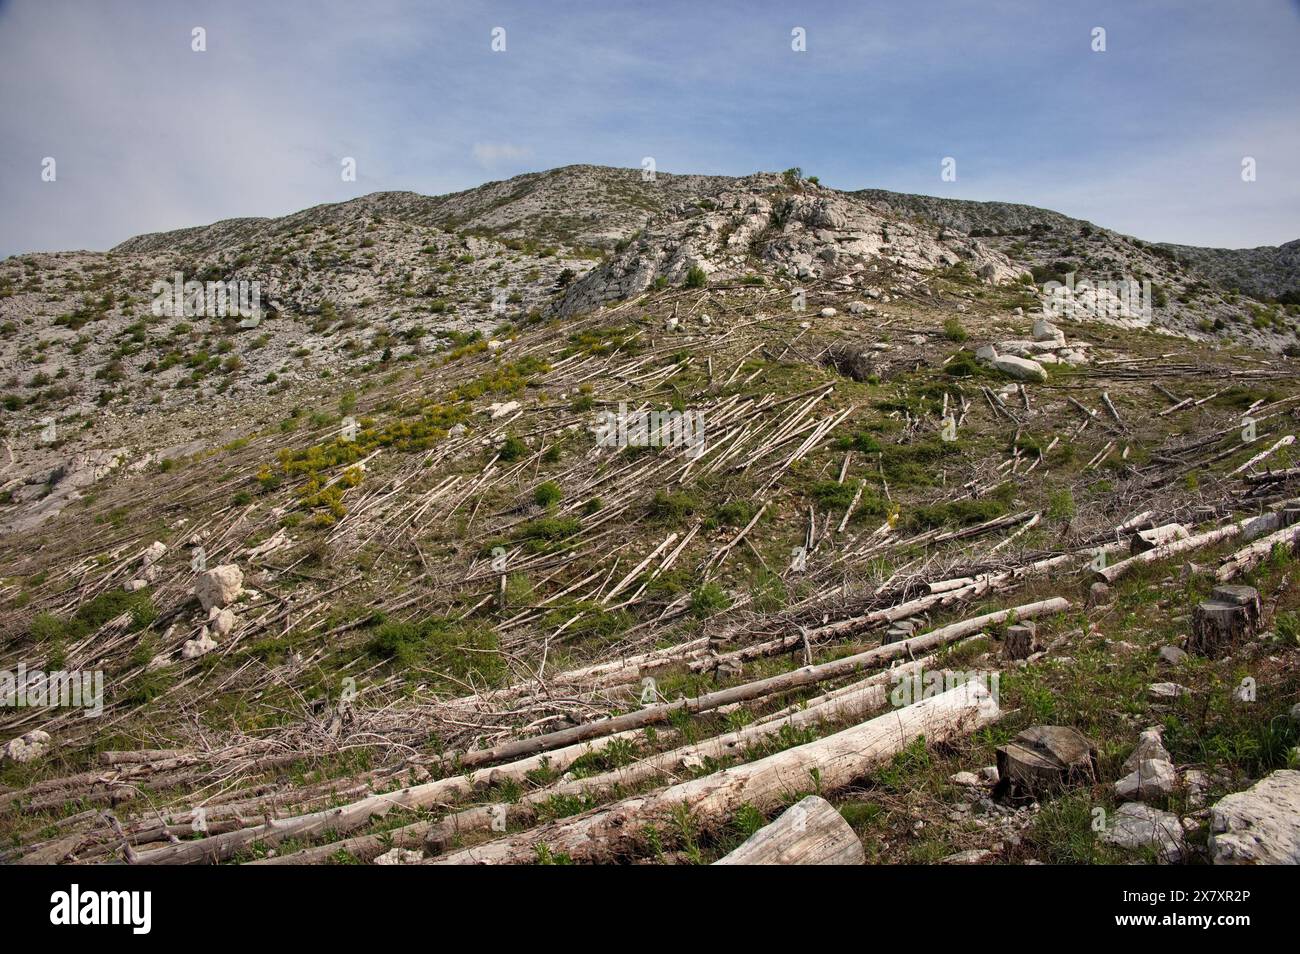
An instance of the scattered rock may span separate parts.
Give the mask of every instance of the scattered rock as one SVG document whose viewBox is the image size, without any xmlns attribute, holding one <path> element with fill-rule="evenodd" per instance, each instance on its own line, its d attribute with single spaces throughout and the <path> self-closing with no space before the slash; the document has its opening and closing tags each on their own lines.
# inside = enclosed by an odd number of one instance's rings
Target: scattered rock
<svg viewBox="0 0 1300 954">
<path fill-rule="evenodd" d="M 1120 799 L 1128 801 L 1144 801 L 1157 796 L 1166 796 L 1172 793 L 1176 786 L 1178 779 L 1176 770 L 1169 761 L 1157 759 L 1143 759 L 1137 769 L 1117 782 L 1115 786 L 1116 794 Z"/>
<path fill-rule="evenodd" d="M 962 786 L 973 787 L 979 786 L 983 784 L 979 776 L 974 773 L 966 771 L 961 771 L 950 776 L 949 781 L 954 784 Z"/>
<path fill-rule="evenodd" d="M 235 617 L 232 611 L 228 609 L 222 609 L 212 618 L 210 626 L 211 632 L 218 637 L 223 637 L 229 634 L 233 629 L 235 622 Z"/>
<path fill-rule="evenodd" d="M 1018 380 L 1038 382 L 1045 382 L 1048 378 L 1046 372 L 1040 363 L 1035 360 L 1017 357 L 1013 355 L 1000 355 L 991 361 L 992 367 Z"/>
<path fill-rule="evenodd" d="M 154 541 L 150 546 L 145 549 L 142 555 L 142 562 L 145 567 L 150 566 L 158 561 L 165 553 L 167 549 L 166 545 L 160 541 Z"/>
<path fill-rule="evenodd" d="M 1137 746 L 1123 764 L 1123 771 L 1128 772 L 1136 771 L 1142 762 L 1146 760 L 1172 761 L 1172 757 L 1163 744 L 1161 728 L 1151 727 L 1140 733 Z"/>
<path fill-rule="evenodd" d="M 212 568 L 199 574 L 195 584 L 195 594 L 205 612 L 214 607 L 223 607 L 228 605 L 238 597 L 242 589 L 243 574 L 237 565 L 223 564 Z"/>
<path fill-rule="evenodd" d="M 939 864 L 958 865 L 970 865 L 983 864 L 992 860 L 996 857 L 992 851 L 985 849 L 970 849 L 953 854 L 940 859 Z"/>
<path fill-rule="evenodd" d="M 44 754 L 49 745 L 51 737 L 47 732 L 39 729 L 34 729 L 19 737 L 9 740 L 4 746 L 0 747 L 0 761 L 11 761 L 19 763 L 31 762 Z"/>
<path fill-rule="evenodd" d="M 1278 769 L 1249 789 L 1222 798 L 1211 808 L 1209 850 L 1213 864 L 1300 864 L 1300 771 Z"/>
<path fill-rule="evenodd" d="M 819 313 L 820 317 L 825 318 L 831 318 L 836 316 L 838 312 L 834 307 L 823 307 Z"/>
<path fill-rule="evenodd" d="M 1054 342 L 1062 347 L 1065 343 L 1065 333 L 1043 317 L 1035 319 L 1033 327 L 1033 336 L 1036 342 Z"/>
<path fill-rule="evenodd" d="M 1174 682 L 1161 682 L 1148 685 L 1148 695 L 1154 701 L 1172 701 L 1183 696 L 1190 695 L 1190 689 Z"/>
<path fill-rule="evenodd" d="M 182 649 L 182 658 L 187 660 L 197 658 L 211 651 L 217 647 L 217 643 L 211 638 L 205 627 L 197 639 L 189 640 L 184 643 Z"/>
<path fill-rule="evenodd" d="M 1170 812 L 1161 811 L 1139 802 L 1126 802 L 1108 817 L 1106 827 L 1100 837 L 1102 841 L 1129 850 L 1154 849 L 1159 859 L 1167 863 L 1174 863 L 1182 859 L 1184 832 L 1178 816 Z"/>
<path fill-rule="evenodd" d="M 1168 645 L 1161 648 L 1159 652 L 1159 657 L 1161 661 L 1169 665 L 1180 665 L 1188 659 L 1189 654 L 1181 648 L 1172 645 Z"/>
<path fill-rule="evenodd" d="M 147 580 L 141 578 L 137 578 L 128 581 L 123 584 L 123 590 L 129 593 L 138 591 L 150 585 Z"/>
<path fill-rule="evenodd" d="M 519 410 L 521 402 L 515 401 L 490 404 L 486 410 L 492 420 L 495 420 Z"/>
</svg>

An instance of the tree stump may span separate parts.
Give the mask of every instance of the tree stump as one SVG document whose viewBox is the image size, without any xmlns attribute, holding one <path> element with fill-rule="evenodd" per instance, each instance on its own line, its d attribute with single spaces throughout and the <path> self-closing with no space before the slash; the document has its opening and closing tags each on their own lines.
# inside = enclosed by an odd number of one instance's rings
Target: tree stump
<svg viewBox="0 0 1300 954">
<path fill-rule="evenodd" d="M 1212 592 L 1211 597 L 1212 601 L 1232 603 L 1246 609 L 1249 622 L 1256 631 L 1262 622 L 1262 603 L 1260 595 L 1256 588 L 1248 586 L 1223 584 L 1215 587 Z"/>
<path fill-rule="evenodd" d="M 836 809 L 821 797 L 812 795 L 791 806 L 774 821 L 759 830 L 732 852 L 715 863 L 721 865 L 860 865 L 865 864 L 865 853 L 858 835 Z"/>
<path fill-rule="evenodd" d="M 1079 784 L 1091 784 L 1097 780 L 1097 751 L 1090 741 L 1078 731 L 1070 727 L 1039 725 L 1022 731 L 1010 742 L 995 751 L 1000 779 L 993 796 L 1016 799 L 1033 798 L 1040 799 Z"/>
<path fill-rule="evenodd" d="M 1187 648 L 1189 652 L 1212 658 L 1220 657 L 1254 634 L 1256 626 L 1251 617 L 1257 618 L 1257 612 L 1249 604 L 1221 599 L 1213 599 L 1201 603 L 1193 610 L 1191 634 L 1188 639 Z M 1251 589 L 1247 587 L 1222 587 L 1218 589 Z"/>
<path fill-rule="evenodd" d="M 1003 658 L 1010 660 L 1017 660 L 1026 659 L 1038 649 L 1038 644 L 1036 636 L 1036 627 L 1031 623 L 1020 623 L 1008 627 L 1005 633 L 1003 645 Z"/>
</svg>

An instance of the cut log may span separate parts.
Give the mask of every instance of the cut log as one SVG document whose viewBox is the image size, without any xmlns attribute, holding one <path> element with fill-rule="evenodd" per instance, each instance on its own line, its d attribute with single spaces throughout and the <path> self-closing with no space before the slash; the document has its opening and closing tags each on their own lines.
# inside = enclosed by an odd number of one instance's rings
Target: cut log
<svg viewBox="0 0 1300 954">
<path fill-rule="evenodd" d="M 1200 534 L 1170 541 L 1106 567 L 1093 570 L 1094 578 L 1111 584 L 1135 568 L 1182 553 L 1205 547 L 1240 536 L 1246 539 L 1252 539 L 1277 529 L 1281 520 L 1281 513 L 1273 512 L 1249 518 Z"/>
<path fill-rule="evenodd" d="M 756 832 L 739 847 L 714 864 L 723 865 L 860 865 L 865 863 L 865 852 L 857 834 L 838 811 L 824 799 L 815 795 L 810 795 L 783 812 L 775 821 Z"/>
<path fill-rule="evenodd" d="M 517 803 L 500 807 L 514 813 L 521 809 L 530 810 L 559 797 L 603 798 L 619 790 L 628 791 L 657 776 L 668 774 L 685 767 L 742 756 L 745 751 L 780 733 L 830 723 L 858 722 L 887 704 L 891 682 L 896 687 L 927 672 L 938 657 L 931 655 L 898 666 L 761 719 L 733 732 L 642 758 L 600 774 L 550 785 L 527 794 Z M 426 847 L 434 854 L 447 849 L 447 831 L 461 836 L 473 830 L 487 830 L 486 818 L 478 807 L 453 814 L 427 830 Z"/>
<path fill-rule="evenodd" d="M 705 829 L 719 824 L 746 803 L 761 811 L 772 811 L 793 793 L 816 785 L 830 792 L 851 783 L 922 737 L 928 742 L 945 742 L 961 737 L 996 720 L 1000 714 L 996 702 L 985 686 L 974 680 L 943 693 L 824 738 L 743 765 L 668 787 L 654 794 L 626 799 L 613 805 L 433 860 L 434 864 L 533 863 L 541 853 L 566 856 L 576 861 L 594 861 L 630 855 L 642 848 L 648 825 L 658 826 L 661 839 L 673 829 L 673 819 L 688 811 L 696 824 Z"/>
<path fill-rule="evenodd" d="M 914 656 L 918 651 L 927 652 L 1001 622 L 1013 615 L 1018 620 L 1062 612 L 1070 607 L 1070 601 L 1058 597 L 984 615 L 945 626 L 923 635 L 906 639 L 851 656 L 691 698 L 686 698 L 538 736 L 508 742 L 494 748 L 465 752 L 458 762 L 464 768 L 510 759 L 580 742 L 584 740 L 665 722 L 677 711 L 702 712 L 847 675 L 899 658 Z"/>
<path fill-rule="evenodd" d="M 1170 523 L 1162 526 L 1141 530 L 1133 534 L 1130 539 L 1130 555 L 1136 555 L 1174 541 L 1188 538 L 1190 534 L 1186 527 L 1178 523 Z"/>
<path fill-rule="evenodd" d="M 1010 742 L 996 750 L 999 781 L 994 797 L 1031 798 L 1039 799 L 1055 794 L 1075 785 L 1094 783 L 1097 777 L 1097 751 L 1090 741 L 1074 728 L 1060 726 L 1040 725 L 1022 731 Z"/>
<path fill-rule="evenodd" d="M 1300 524 L 1285 525 L 1291 509 L 1281 511 L 1282 528 L 1236 551 L 1223 562 L 1216 572 L 1216 579 L 1225 582 L 1256 567 L 1271 555 L 1275 547 L 1279 546 L 1294 553 L 1300 546 Z"/>
<path fill-rule="evenodd" d="M 1189 652 L 1212 658 L 1222 657 L 1254 634 L 1255 626 L 1251 620 L 1252 613 L 1248 607 L 1239 603 L 1215 599 L 1201 603 L 1193 610 L 1192 627 L 1187 646 Z"/>
</svg>

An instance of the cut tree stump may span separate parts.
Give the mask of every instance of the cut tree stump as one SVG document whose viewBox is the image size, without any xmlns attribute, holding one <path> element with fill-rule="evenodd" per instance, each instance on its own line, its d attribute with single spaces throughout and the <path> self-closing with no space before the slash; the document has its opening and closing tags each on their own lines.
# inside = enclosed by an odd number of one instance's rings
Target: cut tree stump
<svg viewBox="0 0 1300 954">
<path fill-rule="evenodd" d="M 994 792 L 995 797 L 1040 798 L 1062 791 L 1074 785 L 1094 783 L 1097 777 L 1097 750 L 1085 736 L 1073 728 L 1060 726 L 1040 725 L 1022 731 L 1010 742 L 995 751 L 1000 780 Z"/>
<path fill-rule="evenodd" d="M 1026 622 L 1013 625 L 1006 629 L 1003 644 L 1003 655 L 1006 660 L 1019 660 L 1026 659 L 1036 651 L 1038 647 L 1036 628 L 1034 624 Z"/>
<path fill-rule="evenodd" d="M 714 863 L 718 865 L 861 865 L 865 863 L 865 853 L 858 835 L 838 811 L 824 799 L 815 795 L 810 795 L 789 808 L 770 824 L 763 827 L 732 852 Z"/>
<path fill-rule="evenodd" d="M 1229 602 L 1245 608 L 1251 625 L 1257 630 L 1262 620 L 1262 603 L 1260 595 L 1256 588 L 1243 585 L 1218 585 L 1212 590 L 1211 601 Z"/>
<path fill-rule="evenodd" d="M 1192 626 L 1187 646 L 1189 652 L 1212 658 L 1223 656 L 1236 646 L 1253 636 L 1257 629 L 1259 597 L 1257 592 L 1248 587 L 1219 587 L 1215 591 L 1216 598 L 1199 604 L 1193 611 Z M 1219 598 L 1220 590 L 1245 590 L 1254 595 L 1252 606 L 1249 594 L 1224 593 L 1229 599 Z"/>
</svg>

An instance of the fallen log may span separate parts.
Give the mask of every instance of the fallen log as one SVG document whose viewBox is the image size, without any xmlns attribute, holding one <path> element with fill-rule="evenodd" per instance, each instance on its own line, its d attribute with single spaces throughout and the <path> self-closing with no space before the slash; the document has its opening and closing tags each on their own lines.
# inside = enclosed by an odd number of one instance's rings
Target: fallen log
<svg viewBox="0 0 1300 954">
<path fill-rule="evenodd" d="M 1138 567 L 1182 553 L 1206 547 L 1241 536 L 1248 540 L 1273 530 L 1280 524 L 1281 516 L 1277 511 L 1246 519 L 1196 535 L 1170 541 L 1105 567 L 1092 569 L 1094 578 L 1110 584 Z"/>
<path fill-rule="evenodd" d="M 674 785 L 653 794 L 626 799 L 611 806 L 552 823 L 429 862 L 434 864 L 531 863 L 542 854 L 563 855 L 575 861 L 595 861 L 634 853 L 641 848 L 648 825 L 660 826 L 660 833 L 685 811 L 703 828 L 715 826 L 746 803 L 761 811 L 770 811 L 786 800 L 792 792 L 817 786 L 827 792 L 846 786 L 923 736 L 929 742 L 948 741 L 968 734 L 1000 717 L 998 706 L 986 687 L 974 681 L 822 739 L 704 777 Z"/>
<path fill-rule="evenodd" d="M 805 707 L 794 707 L 746 726 L 742 729 L 640 759 L 601 774 L 551 785 L 527 794 L 516 803 L 497 805 L 499 814 L 516 813 L 521 807 L 527 811 L 556 797 L 577 796 L 596 799 L 619 789 L 626 791 L 650 779 L 711 761 L 717 762 L 743 754 L 746 750 L 787 729 L 799 729 L 820 724 L 862 720 L 870 713 L 886 706 L 889 683 L 897 684 L 925 671 L 936 660 L 936 656 L 927 656 L 874 675 L 810 701 Z M 473 830 L 487 830 L 491 816 L 484 816 L 476 808 L 457 813 L 429 830 L 425 842 L 432 854 L 446 849 L 449 834 L 462 835 Z"/>
<path fill-rule="evenodd" d="M 632 730 L 667 721 L 676 711 L 701 712 L 848 675 L 890 660 L 929 651 L 1003 621 L 1013 614 L 1018 620 L 1057 613 L 1070 608 L 1069 600 L 1057 597 L 987 614 L 937 629 L 926 634 L 875 648 L 855 655 L 706 694 L 646 708 L 610 718 L 586 723 L 543 735 L 511 741 L 492 748 L 464 753 L 458 762 L 463 768 L 512 759 L 616 732 Z"/>
<path fill-rule="evenodd" d="M 1161 526 L 1142 530 L 1134 533 L 1130 539 L 1130 554 L 1134 555 L 1148 551 L 1164 544 L 1190 537 L 1188 530 L 1182 524 L 1172 523 Z"/>
<path fill-rule="evenodd" d="M 1294 524 L 1283 528 L 1256 541 L 1230 555 L 1220 566 L 1216 572 L 1216 579 L 1222 583 L 1232 579 L 1242 573 L 1253 569 L 1269 557 L 1275 547 L 1280 545 L 1293 551 L 1300 547 L 1300 524 Z"/>
<path fill-rule="evenodd" d="M 838 811 L 824 799 L 815 795 L 810 795 L 783 812 L 777 819 L 759 830 L 737 848 L 714 864 L 721 865 L 860 865 L 865 863 L 865 853 L 858 835 Z"/>
</svg>

